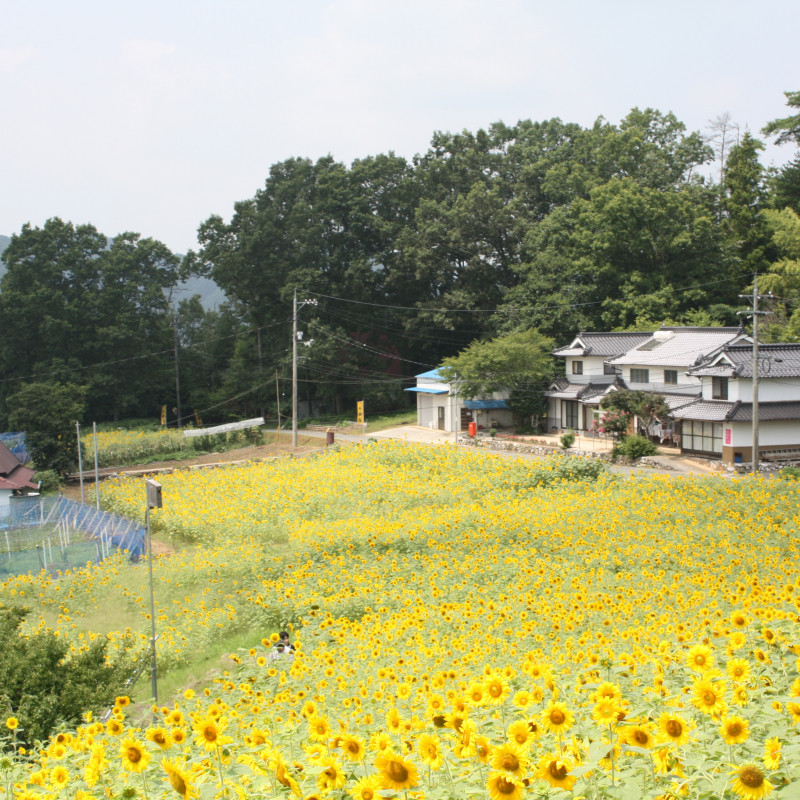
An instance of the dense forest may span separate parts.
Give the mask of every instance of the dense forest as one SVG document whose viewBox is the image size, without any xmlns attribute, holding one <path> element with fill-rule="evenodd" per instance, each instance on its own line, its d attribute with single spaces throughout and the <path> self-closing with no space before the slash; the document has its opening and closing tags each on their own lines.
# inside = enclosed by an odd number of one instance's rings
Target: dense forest
<svg viewBox="0 0 800 800">
<path fill-rule="evenodd" d="M 763 142 L 722 115 L 704 133 L 688 131 L 672 113 L 634 109 L 617 125 L 600 118 L 589 128 L 555 119 L 492 125 L 476 132 L 434 133 L 428 151 L 409 161 L 392 153 L 368 156 L 346 165 L 329 156 L 315 161 L 297 157 L 273 165 L 260 191 L 236 204 L 229 223 L 213 215 L 199 225 L 198 250 L 179 257 L 158 241 L 128 232 L 109 240 L 92 226 L 50 219 L 40 228 L 27 225 L 13 235 L 2 256 L 6 270 L 0 282 L 0 429 L 4 429 L 18 393 L 29 384 L 81 388 L 89 421 L 158 416 L 162 405 L 180 410 L 184 422 L 197 410 L 206 422 L 275 413 L 278 400 L 287 414 L 290 392 L 293 294 L 299 298 L 300 400 L 319 413 L 350 411 L 354 400 L 365 399 L 371 411 L 407 405 L 408 378 L 441 363 L 473 342 L 534 329 L 562 344 L 580 329 L 645 329 L 663 324 L 738 324 L 741 299 L 759 273 L 759 289 L 775 293 L 764 338 L 800 342 L 800 155 L 778 170 L 761 165 Z M 786 92 L 790 115 L 770 123 L 761 134 L 787 146 L 800 147 L 800 92 Z M 180 299 L 175 287 L 192 275 L 213 278 L 228 300 L 211 310 L 196 297 Z"/>
</svg>

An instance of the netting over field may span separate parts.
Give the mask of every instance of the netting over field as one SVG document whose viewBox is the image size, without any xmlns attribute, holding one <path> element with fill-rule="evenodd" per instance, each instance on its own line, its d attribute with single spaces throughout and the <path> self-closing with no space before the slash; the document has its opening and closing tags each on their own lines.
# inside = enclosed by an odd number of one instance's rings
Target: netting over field
<svg viewBox="0 0 800 800">
<path fill-rule="evenodd" d="M 14 498 L 5 515 L 0 509 L 0 581 L 8 576 L 45 570 L 55 572 L 83 566 L 88 562 L 99 562 L 118 551 L 128 551 L 132 559 L 139 559 L 145 551 L 146 533 L 140 523 L 61 497 Z"/>
</svg>

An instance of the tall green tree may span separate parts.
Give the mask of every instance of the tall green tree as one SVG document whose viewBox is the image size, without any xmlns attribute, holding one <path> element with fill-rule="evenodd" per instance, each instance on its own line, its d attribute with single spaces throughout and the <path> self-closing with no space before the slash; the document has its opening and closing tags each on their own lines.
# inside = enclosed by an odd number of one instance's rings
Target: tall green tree
<svg viewBox="0 0 800 800">
<path fill-rule="evenodd" d="M 26 432 L 26 443 L 37 471 L 53 470 L 63 476 L 77 468 L 78 461 L 76 423 L 82 421 L 85 411 L 85 388 L 71 384 L 29 383 L 7 398 L 8 418 L 11 428 Z"/>
<path fill-rule="evenodd" d="M 145 357 L 168 350 L 171 342 L 168 292 L 179 281 L 178 261 L 162 243 L 125 232 L 110 242 L 91 225 L 76 226 L 53 217 L 40 228 L 24 225 L 20 233 L 14 235 L 3 256 L 8 269 L 0 282 L 0 322 L 6 335 L 0 339 L 0 361 L 7 386 L 14 386 L 8 379 L 75 382 L 88 386 L 87 399 L 91 416 L 100 419 L 117 418 L 149 406 L 153 413 L 161 405 L 164 385 L 169 385 L 172 370 L 164 358 Z"/>
<path fill-rule="evenodd" d="M 522 417 L 530 416 L 539 408 L 543 394 L 553 376 L 553 340 L 532 329 L 484 341 L 476 341 L 456 356 L 445 359 L 439 371 L 445 380 L 458 385 L 459 394 L 468 398 L 488 397 L 497 392 L 506 392 L 510 394 L 509 405 L 515 413 Z"/>
<path fill-rule="evenodd" d="M 732 273 L 746 283 L 748 276 L 765 271 L 769 267 L 771 236 L 767 223 L 761 213 L 767 203 L 767 188 L 765 171 L 759 160 L 758 154 L 765 148 L 763 144 L 746 131 L 739 144 L 731 149 L 725 169 L 723 209 L 725 213 L 723 226 L 732 262 Z"/>
</svg>

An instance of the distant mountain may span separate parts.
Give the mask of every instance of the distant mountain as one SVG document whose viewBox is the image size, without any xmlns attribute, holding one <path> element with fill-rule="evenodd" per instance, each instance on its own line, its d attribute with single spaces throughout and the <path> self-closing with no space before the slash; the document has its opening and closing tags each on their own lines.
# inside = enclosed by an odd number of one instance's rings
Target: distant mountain
<svg viewBox="0 0 800 800">
<path fill-rule="evenodd" d="M 177 294 L 177 299 L 186 299 L 199 294 L 202 305 L 208 310 L 218 308 L 226 299 L 224 292 L 214 281 L 206 278 L 193 278 L 178 285 Z M 0 257 L 11 241 L 9 236 L 0 235 Z M 5 264 L 0 260 L 0 279 L 5 274 L 6 270 Z"/>
<path fill-rule="evenodd" d="M 0 256 L 2 256 L 3 251 L 6 249 L 10 242 L 10 237 L 2 235 L 0 235 Z M 6 270 L 5 264 L 0 260 L 0 277 L 1 279 Z"/>
</svg>

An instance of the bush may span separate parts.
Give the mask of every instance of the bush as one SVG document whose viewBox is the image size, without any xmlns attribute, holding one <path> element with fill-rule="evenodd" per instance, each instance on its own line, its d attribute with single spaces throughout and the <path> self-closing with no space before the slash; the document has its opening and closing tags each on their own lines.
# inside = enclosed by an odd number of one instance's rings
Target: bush
<svg viewBox="0 0 800 800">
<path fill-rule="evenodd" d="M 58 473 L 54 470 L 45 470 L 38 472 L 34 472 L 33 479 L 41 483 L 40 490 L 41 494 L 49 494 L 58 492 L 61 487 L 60 479 Z"/>
<path fill-rule="evenodd" d="M 648 439 L 638 434 L 634 434 L 627 437 L 615 446 L 616 453 L 634 460 L 641 458 L 641 457 L 654 455 L 657 451 L 656 446 Z"/>
<path fill-rule="evenodd" d="M 779 475 L 781 478 L 791 480 L 796 480 L 800 479 L 800 467 L 787 466 L 781 469 Z"/>
<path fill-rule="evenodd" d="M 131 671 L 131 665 L 127 658 L 117 660 L 110 665 L 106 664 L 107 639 L 96 638 L 86 650 L 71 655 L 68 641 L 50 631 L 41 631 L 29 636 L 21 636 L 19 629 L 28 611 L 17 607 L 0 609 L 0 698 L 0 716 L 17 718 L 19 725 L 15 735 L 18 742 L 29 746 L 38 740 L 45 740 L 59 724 L 75 725 L 86 711 L 97 712 L 112 705 Z"/>
<path fill-rule="evenodd" d="M 575 435 L 573 431 L 566 431 L 560 438 L 561 446 L 563 450 L 567 450 L 574 444 L 575 440 Z"/>
</svg>

